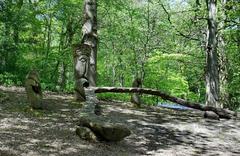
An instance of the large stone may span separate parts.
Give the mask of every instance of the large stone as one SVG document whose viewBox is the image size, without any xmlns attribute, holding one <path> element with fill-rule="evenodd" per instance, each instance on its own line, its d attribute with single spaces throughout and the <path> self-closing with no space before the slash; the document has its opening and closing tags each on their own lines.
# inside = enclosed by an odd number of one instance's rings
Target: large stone
<svg viewBox="0 0 240 156">
<path fill-rule="evenodd" d="M 131 134 L 131 131 L 126 127 L 122 125 L 106 124 L 102 125 L 96 125 L 93 127 L 92 128 L 93 131 L 101 137 L 101 139 L 108 141 L 119 141 L 123 140 L 123 139 Z"/>
<path fill-rule="evenodd" d="M 204 118 L 206 118 L 216 120 L 220 120 L 219 115 L 218 116 L 215 112 L 209 111 L 205 111 L 204 114 Z"/>
<path fill-rule="evenodd" d="M 87 127 L 87 128 L 91 129 L 92 132 L 97 136 L 99 140 L 110 141 L 116 142 L 119 141 L 123 140 L 123 139 L 131 134 L 131 132 L 126 126 L 118 124 L 108 123 L 101 123 L 103 122 L 99 120 L 99 124 L 97 121 L 93 121 L 89 119 L 83 118 L 81 118 L 79 124 L 79 126 L 83 127 Z"/>
<path fill-rule="evenodd" d="M 97 141 L 97 137 L 95 135 L 89 128 L 85 127 L 77 127 L 76 132 L 77 135 L 82 139 L 89 141 L 96 142 Z"/>
</svg>

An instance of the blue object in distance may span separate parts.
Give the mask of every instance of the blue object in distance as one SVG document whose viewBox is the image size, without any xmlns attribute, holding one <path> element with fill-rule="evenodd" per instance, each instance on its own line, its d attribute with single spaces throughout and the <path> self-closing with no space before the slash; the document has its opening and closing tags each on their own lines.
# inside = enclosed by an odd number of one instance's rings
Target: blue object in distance
<svg viewBox="0 0 240 156">
<path fill-rule="evenodd" d="M 157 106 L 165 108 L 167 108 L 179 110 L 192 110 L 192 108 L 188 107 L 173 103 L 164 103 L 158 102 Z"/>
</svg>

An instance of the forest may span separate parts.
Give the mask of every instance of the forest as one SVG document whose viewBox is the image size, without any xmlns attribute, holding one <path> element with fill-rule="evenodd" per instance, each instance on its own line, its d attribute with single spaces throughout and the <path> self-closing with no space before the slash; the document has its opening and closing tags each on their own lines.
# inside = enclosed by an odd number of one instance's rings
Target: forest
<svg viewBox="0 0 240 156">
<path fill-rule="evenodd" d="M 20 127 L 27 123 L 36 128 L 36 124 L 29 122 L 33 120 L 39 124 L 48 125 L 50 121 L 56 121 L 54 131 L 58 131 L 57 125 L 64 124 L 67 119 L 73 121 L 62 127 L 65 129 L 74 128 L 76 120 L 80 120 L 79 128 L 75 131 L 80 137 L 91 140 L 98 140 L 100 135 L 104 141 L 115 141 L 122 137 L 128 137 L 118 145 L 102 145 L 102 142 L 92 145 L 91 141 L 79 143 L 70 133 L 66 136 L 66 149 L 64 143 L 56 139 L 63 136 L 64 132 L 57 132 L 55 138 L 56 147 L 50 143 L 55 139 L 43 140 L 39 139 L 40 132 L 30 140 L 36 137 L 41 146 L 33 141 L 31 147 L 40 149 L 40 153 L 35 153 L 25 143 L 22 148 L 12 147 L 10 142 L 5 143 L 0 141 L 0 155 L 18 155 L 24 153 L 28 155 L 48 155 L 52 148 L 53 155 L 78 155 L 76 151 L 87 152 L 81 155 L 97 155 L 94 151 L 99 151 L 99 155 L 118 155 L 136 155 L 166 155 L 177 155 L 178 150 L 191 144 L 189 139 L 179 146 L 172 142 L 169 146 L 176 145 L 174 149 L 163 149 L 164 144 L 158 146 L 157 142 L 168 142 L 175 136 L 178 143 L 178 135 L 191 136 L 196 140 L 196 130 L 190 134 L 182 134 L 183 130 L 189 129 L 188 125 L 198 122 L 199 131 L 208 135 L 219 132 L 217 128 L 226 129 L 232 126 L 236 133 L 234 137 L 224 131 L 220 135 L 230 143 L 230 151 L 225 149 L 224 139 L 217 143 L 218 136 L 211 137 L 215 144 L 211 145 L 207 140 L 207 146 L 198 151 L 198 143 L 191 149 L 185 149 L 182 155 L 190 155 L 194 153 L 198 155 L 214 154 L 225 155 L 240 155 L 239 149 L 233 145 L 239 143 L 238 120 L 235 116 L 240 109 L 240 4 L 238 0 L 0 0 L 0 128 L 0 139 L 6 139 L 5 133 L 4 126 L 19 123 Z M 140 140 L 132 134 L 146 137 L 144 141 L 155 140 L 150 143 L 141 144 L 144 150 L 135 147 L 140 147 L 134 144 Z M 165 125 L 169 119 L 173 126 L 178 120 L 178 114 L 180 129 L 169 130 L 169 125 Z M 129 122 L 134 116 L 142 119 L 137 126 Z M 142 127 L 147 125 L 154 130 L 155 139 L 149 136 L 153 133 Z M 159 123 L 162 127 L 151 127 L 149 122 Z M 79 118 L 79 114 L 85 114 L 91 119 Z M 113 124 L 103 126 L 110 117 Z M 78 144 L 87 144 L 86 150 L 76 145 Z M 216 129 L 211 131 L 205 127 L 209 125 Z M 182 110 L 170 109 L 179 105 Z M 220 147 L 219 153 L 214 153 L 216 147 Z M 128 126 L 115 126 L 118 122 Z M 112 131 L 117 134 L 106 134 L 106 131 Z M 7 114 L 11 114 L 12 120 L 7 119 Z M 117 120 L 116 113 L 122 112 L 120 116 Z M 158 120 L 158 115 L 167 119 Z M 63 148 L 62 153 L 58 153 L 58 148 Z M 163 127 L 163 132 L 156 130 Z M 169 134 L 173 137 L 162 137 Z M 158 107 L 166 104 L 166 108 Z M 139 115 L 147 113 L 146 117 Z M 159 112 L 157 116 L 152 112 Z M 204 117 L 208 118 L 206 124 Z M 4 143 L 9 149 L 4 148 Z M 69 148 L 72 143 L 73 149 Z M 125 108 L 128 113 L 124 113 Z M 140 114 L 135 114 L 138 110 Z M 204 140 L 204 136 L 199 136 Z M 21 137 L 17 142 L 21 142 Z M 47 152 L 42 149 L 47 148 Z"/>
</svg>

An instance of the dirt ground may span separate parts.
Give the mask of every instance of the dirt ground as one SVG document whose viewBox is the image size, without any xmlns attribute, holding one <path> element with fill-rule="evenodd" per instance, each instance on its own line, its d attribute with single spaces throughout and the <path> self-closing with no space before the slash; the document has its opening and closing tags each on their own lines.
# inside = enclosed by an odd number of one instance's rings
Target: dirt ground
<svg viewBox="0 0 240 156">
<path fill-rule="evenodd" d="M 119 143 L 105 142 L 101 142 L 93 143 L 82 140 L 75 134 L 76 125 L 81 113 L 81 104 L 74 103 L 72 95 L 60 95 L 52 93 L 45 93 L 44 100 L 49 106 L 49 110 L 41 111 L 32 111 L 28 105 L 26 100 L 26 96 L 23 88 L 18 88 L 14 87 L 8 88 L 0 86 L 0 119 L 0 156 L 36 156 L 40 155 L 45 156 L 61 156 L 65 155 L 70 156 L 133 156 L 147 155 L 182 156 L 212 155 L 235 156 L 240 156 L 240 119 L 215 121 L 202 118 L 202 112 L 196 111 L 178 111 L 152 107 L 137 109 L 126 103 L 100 101 L 105 116 L 109 117 L 109 121 L 126 125 L 131 129 L 132 134 Z"/>
</svg>

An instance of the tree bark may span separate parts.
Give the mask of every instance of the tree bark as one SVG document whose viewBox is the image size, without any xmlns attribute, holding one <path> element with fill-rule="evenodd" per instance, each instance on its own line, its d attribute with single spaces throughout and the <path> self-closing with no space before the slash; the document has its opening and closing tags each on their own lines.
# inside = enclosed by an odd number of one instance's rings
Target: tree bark
<svg viewBox="0 0 240 156">
<path fill-rule="evenodd" d="M 34 70 L 31 70 L 26 77 L 25 88 L 27 95 L 27 97 L 28 101 L 33 109 L 45 109 L 45 108 L 42 101 L 42 94 L 40 80 L 38 72 Z"/>
<path fill-rule="evenodd" d="M 140 94 L 138 93 L 133 93 L 131 96 L 131 102 L 135 104 L 136 104 L 136 106 L 140 107 L 142 102 L 140 96 Z M 133 82 L 132 85 L 132 87 L 136 87 L 140 88 L 142 84 L 142 82 L 140 78 L 136 77 Z"/>
<path fill-rule="evenodd" d="M 91 87 L 91 89 L 93 89 L 95 93 L 113 92 L 118 93 L 138 93 L 154 95 L 159 96 L 163 99 L 166 100 L 188 107 L 196 109 L 203 111 L 212 111 L 216 113 L 220 118 L 224 118 L 228 119 L 232 118 L 235 114 L 234 112 L 220 108 L 218 108 L 210 106 L 205 106 L 199 103 L 187 101 L 187 100 L 172 96 L 165 93 L 161 91 L 152 89 L 142 88 L 135 88 L 117 87 Z"/>
<path fill-rule="evenodd" d="M 225 6 L 226 4 L 226 0 L 221 0 L 221 9 L 222 7 L 220 14 L 222 19 L 221 20 L 219 24 L 219 27 L 221 31 L 218 32 L 218 45 L 219 63 L 219 74 L 220 92 L 220 97 L 221 107 L 223 108 L 227 108 L 229 105 L 229 95 L 227 89 L 228 70 L 228 59 L 226 54 L 225 43 L 224 35 L 224 31 L 226 16 L 226 10 Z"/>
<path fill-rule="evenodd" d="M 49 18 L 47 18 L 47 45 L 46 49 L 47 47 L 46 52 L 46 60 L 48 60 L 49 54 L 51 51 L 52 38 L 51 33 L 52 35 L 52 16 L 53 16 L 51 12 L 49 15 Z"/>
<path fill-rule="evenodd" d="M 74 68 L 75 86 L 75 96 L 77 101 L 81 102 L 86 100 L 86 97 L 84 87 L 88 87 L 89 85 L 88 77 L 89 71 L 90 54 L 91 48 L 89 45 L 81 44 L 80 45 L 76 45 L 74 51 L 73 55 L 74 61 Z"/>
<path fill-rule="evenodd" d="M 220 107 L 219 102 L 219 78 L 218 65 L 217 46 L 217 38 L 216 40 L 217 28 L 216 18 L 217 14 L 217 4 L 216 0 L 206 0 L 208 15 L 208 32 L 206 50 L 206 105 L 216 107 Z"/>
<path fill-rule="evenodd" d="M 59 66 L 59 73 L 58 82 L 57 82 L 60 87 L 60 90 L 63 91 L 66 85 L 66 71 L 67 65 L 63 62 L 65 61 L 62 61 Z"/>
<path fill-rule="evenodd" d="M 81 44 L 87 45 L 87 46 L 91 47 L 90 52 L 90 59 L 89 76 L 88 78 L 90 87 L 91 86 L 96 86 L 96 82 L 97 58 L 97 0 L 85 0 L 84 3 L 84 23 L 82 29 L 83 36 L 82 39 Z"/>
<path fill-rule="evenodd" d="M 63 56 L 64 56 L 68 48 L 72 46 L 72 40 L 75 33 L 75 31 L 73 29 L 73 20 L 71 16 L 70 16 L 66 25 L 64 23 L 62 26 L 62 33 L 60 34 L 59 51 L 60 55 Z M 63 91 L 66 85 L 66 81 L 67 77 L 66 73 L 68 68 L 68 64 L 67 64 L 65 59 L 61 59 L 59 60 L 58 61 L 58 66 L 57 64 L 58 72 L 58 81 L 57 83 L 59 87 L 60 85 L 60 90 Z M 65 28 L 67 30 L 64 32 Z"/>
</svg>

